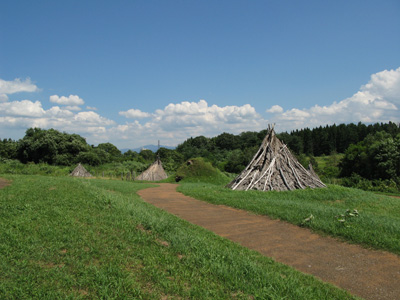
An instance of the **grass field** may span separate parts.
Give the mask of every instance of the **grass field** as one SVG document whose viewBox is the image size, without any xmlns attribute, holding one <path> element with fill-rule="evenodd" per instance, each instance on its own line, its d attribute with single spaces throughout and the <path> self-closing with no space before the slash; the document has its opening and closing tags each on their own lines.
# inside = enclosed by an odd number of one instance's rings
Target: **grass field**
<svg viewBox="0 0 400 300">
<path fill-rule="evenodd" d="M 345 292 L 292 269 L 179 219 L 143 202 L 134 192 L 149 185 L 122 181 L 102 180 L 84 180 L 64 177 L 5 175 L 13 184 L 0 191 L 0 299 L 354 299 Z"/>
<path fill-rule="evenodd" d="M 342 238 L 348 241 L 379 249 L 387 250 L 400 255 L 400 199 L 349 188 L 331 185 L 323 189 L 311 189 L 282 192 L 240 191 L 233 191 L 224 187 L 205 183 L 184 183 L 177 189 L 187 195 L 215 204 L 222 204 L 254 212 L 261 215 L 267 215 L 273 218 L 278 218 L 297 225 L 308 227 L 317 232 Z"/>
</svg>

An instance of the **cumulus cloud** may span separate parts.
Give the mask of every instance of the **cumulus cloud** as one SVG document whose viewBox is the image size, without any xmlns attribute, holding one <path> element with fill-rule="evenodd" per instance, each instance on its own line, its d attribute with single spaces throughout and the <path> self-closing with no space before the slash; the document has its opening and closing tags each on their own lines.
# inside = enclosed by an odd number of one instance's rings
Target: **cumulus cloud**
<svg viewBox="0 0 400 300">
<path fill-rule="evenodd" d="M 36 118 L 41 117 L 45 114 L 44 108 L 43 110 L 42 105 L 39 101 L 34 102 L 27 100 L 23 100 L 21 101 L 17 101 L 0 103 L 0 116 L 26 117 Z"/>
<path fill-rule="evenodd" d="M 39 127 L 45 129 L 54 128 L 63 131 L 80 134 L 93 143 L 103 142 L 108 139 L 107 134 L 107 129 L 117 124 L 113 121 L 101 116 L 95 112 L 91 111 L 81 112 L 76 113 L 65 107 L 54 106 L 47 110 L 43 109 L 41 102 L 38 101 L 34 102 L 27 100 L 10 102 L 0 103 L 0 133 L 3 135 L 9 132 L 15 132 L 17 129 L 23 132 L 30 127 Z"/>
<path fill-rule="evenodd" d="M 252 123 L 255 119 L 259 119 L 260 116 L 251 105 L 247 104 L 240 106 L 230 106 L 220 107 L 216 105 L 208 106 L 208 104 L 205 100 L 201 100 L 198 102 L 183 102 L 176 104 L 171 103 L 164 108 L 164 110 L 156 110 L 154 121 L 160 122 L 171 125 L 173 127 L 180 127 L 183 125 L 191 127 L 198 126 L 203 126 L 208 127 L 213 126 L 226 127 L 226 125 L 234 123 L 244 125 L 248 122 Z"/>
<path fill-rule="evenodd" d="M 271 108 L 266 110 L 266 112 L 273 113 L 282 113 L 284 111 L 282 107 L 278 105 L 273 105 Z"/>
<path fill-rule="evenodd" d="M 130 109 L 127 111 L 120 111 L 119 114 L 127 118 L 137 119 L 142 118 L 146 118 L 151 116 L 151 114 L 147 113 L 137 109 Z"/>
<path fill-rule="evenodd" d="M 76 95 L 71 95 L 67 97 L 63 96 L 59 97 L 58 95 L 54 95 L 50 96 L 50 102 L 55 103 L 61 105 L 75 106 L 79 105 L 83 105 L 84 103 L 83 99 Z"/>
<path fill-rule="evenodd" d="M 368 83 L 360 87 L 360 90 L 352 96 L 338 102 L 333 102 L 331 105 L 325 106 L 316 105 L 310 108 L 302 109 L 295 108 L 285 111 L 277 111 L 278 104 L 273 106 L 266 111 L 276 113 L 270 121 L 277 124 L 277 130 L 292 130 L 297 128 L 312 127 L 329 124 L 339 123 L 362 122 L 368 123 L 393 121 L 396 122 L 400 121 L 399 107 L 400 103 L 400 67 L 395 70 L 385 70 L 372 75 Z"/>
<path fill-rule="evenodd" d="M 6 81 L 2 79 L 0 79 L 0 94 L 11 94 L 21 92 L 33 92 L 38 91 L 38 87 L 34 84 L 31 82 L 30 78 L 28 78 L 23 81 L 20 81 L 22 80 L 18 78 L 11 81 Z"/>
<path fill-rule="evenodd" d="M 89 110 L 97 111 L 97 108 L 96 107 L 86 106 L 86 109 Z"/>
<path fill-rule="evenodd" d="M 96 126 L 100 125 L 104 126 L 113 125 L 116 123 L 113 121 L 108 119 L 101 116 L 95 112 L 91 111 L 86 111 L 88 112 L 80 112 L 75 115 L 74 116 L 74 121 L 76 121 L 80 124 L 85 124 L 90 127 L 91 126 Z"/>
<path fill-rule="evenodd" d="M 371 98 L 383 99 L 396 105 L 400 105 L 400 67 L 395 70 L 385 70 L 372 75 L 370 80 L 367 84 L 362 86 L 360 90 L 363 93 L 367 95 Z"/>
<path fill-rule="evenodd" d="M 195 137 L 201 135 L 210 136 L 214 136 L 224 132 L 239 133 L 245 131 L 255 131 L 263 129 L 267 126 L 267 121 L 260 115 L 256 112 L 255 108 L 248 104 L 241 106 L 230 106 L 220 107 L 216 105 L 209 105 L 204 99 L 197 102 L 191 102 L 185 101 L 178 103 L 170 103 L 162 109 L 157 109 L 153 114 L 144 113 L 151 118 L 147 122 L 141 123 L 137 120 L 113 127 L 109 130 L 111 139 L 118 137 L 120 142 L 135 140 L 136 144 L 141 145 L 152 143 L 161 138 L 164 144 L 169 145 L 175 145 L 191 136 Z"/>
<path fill-rule="evenodd" d="M 31 82 L 30 78 L 28 78 L 23 81 L 20 80 L 22 79 L 17 78 L 12 81 L 8 81 L 1 79 L 0 80 L 0 102 L 4 102 L 9 100 L 7 95 L 16 93 L 21 92 L 34 92 L 39 90 L 37 86 Z"/>
</svg>

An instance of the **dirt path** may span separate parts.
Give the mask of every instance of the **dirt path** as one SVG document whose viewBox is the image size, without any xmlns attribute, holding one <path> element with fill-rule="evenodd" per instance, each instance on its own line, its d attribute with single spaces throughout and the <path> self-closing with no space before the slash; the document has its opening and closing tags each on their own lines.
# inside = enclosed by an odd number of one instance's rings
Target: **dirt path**
<svg viewBox="0 0 400 300">
<path fill-rule="evenodd" d="M 0 178 L 0 189 L 4 188 L 5 186 L 9 186 L 10 184 L 11 183 L 7 180 L 3 178 Z"/>
<path fill-rule="evenodd" d="M 307 230 L 278 220 L 272 220 L 267 217 L 255 215 L 244 211 L 220 205 L 214 205 L 188 197 L 176 192 L 176 185 L 170 184 L 160 184 L 159 187 L 142 190 L 138 192 L 143 199 L 148 202 L 194 224 L 198 225 L 251 249 L 255 250 L 282 263 L 289 265 L 305 273 L 311 274 L 346 290 L 355 295 L 368 299 L 400 299 L 400 257 L 390 253 L 382 251 L 367 250 L 359 246 L 340 242 L 332 238 L 322 237 Z"/>
</svg>

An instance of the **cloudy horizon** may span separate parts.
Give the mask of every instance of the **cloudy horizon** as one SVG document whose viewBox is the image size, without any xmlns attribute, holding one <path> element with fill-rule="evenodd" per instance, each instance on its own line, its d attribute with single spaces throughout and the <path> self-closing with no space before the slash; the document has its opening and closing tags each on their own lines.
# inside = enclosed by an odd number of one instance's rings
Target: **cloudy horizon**
<svg viewBox="0 0 400 300">
<path fill-rule="evenodd" d="M 120 148 L 136 148 L 150 144 L 156 144 L 159 139 L 165 146 L 175 146 L 189 138 L 202 135 L 212 137 L 225 132 L 236 134 L 246 131 L 259 131 L 265 129 L 269 123 L 276 123 L 276 132 L 344 123 L 353 123 L 400 122 L 400 68 L 389 70 L 383 70 L 371 75 L 370 80 L 360 87 L 356 93 L 344 99 L 339 99 L 326 106 L 315 105 L 311 107 L 295 107 L 285 110 L 278 104 L 266 99 L 265 103 L 271 103 L 262 111 L 257 111 L 249 102 L 241 105 L 221 106 L 210 103 L 203 99 L 170 103 L 164 107 L 156 108 L 152 111 L 142 111 L 135 107 L 119 111 L 118 115 L 124 117 L 124 122 L 119 122 L 103 115 L 101 111 L 91 106 L 85 106 L 85 101 L 78 95 L 51 95 L 49 99 L 31 100 L 25 99 L 10 101 L 8 96 L 22 94 L 27 98 L 34 98 L 36 92 L 41 90 L 40 85 L 34 84 L 30 78 L 24 79 L 18 78 L 8 81 L 0 78 L 0 128 L 1 138 L 21 139 L 28 128 L 37 127 L 44 129 L 52 128 L 70 133 L 77 133 L 84 137 L 89 144 L 96 144 L 110 142 Z"/>
</svg>

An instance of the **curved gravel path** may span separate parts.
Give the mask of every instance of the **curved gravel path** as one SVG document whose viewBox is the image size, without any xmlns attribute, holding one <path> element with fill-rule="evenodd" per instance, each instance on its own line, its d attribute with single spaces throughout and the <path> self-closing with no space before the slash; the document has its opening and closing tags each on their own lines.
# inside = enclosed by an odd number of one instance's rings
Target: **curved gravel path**
<svg viewBox="0 0 400 300">
<path fill-rule="evenodd" d="M 311 274 L 325 281 L 333 284 L 365 299 L 387 299 L 396 300 L 400 299 L 400 256 L 384 251 L 369 250 L 357 245 L 348 244 L 329 237 L 322 237 L 306 229 L 278 220 L 272 220 L 265 216 L 254 215 L 248 212 L 220 205 L 215 205 L 200 201 L 176 192 L 176 184 L 160 184 L 159 187 L 145 189 L 138 192 L 142 199 L 150 203 L 194 224 L 201 226 L 217 234 L 274 259 L 280 262 L 291 266 L 302 272 Z"/>
</svg>

